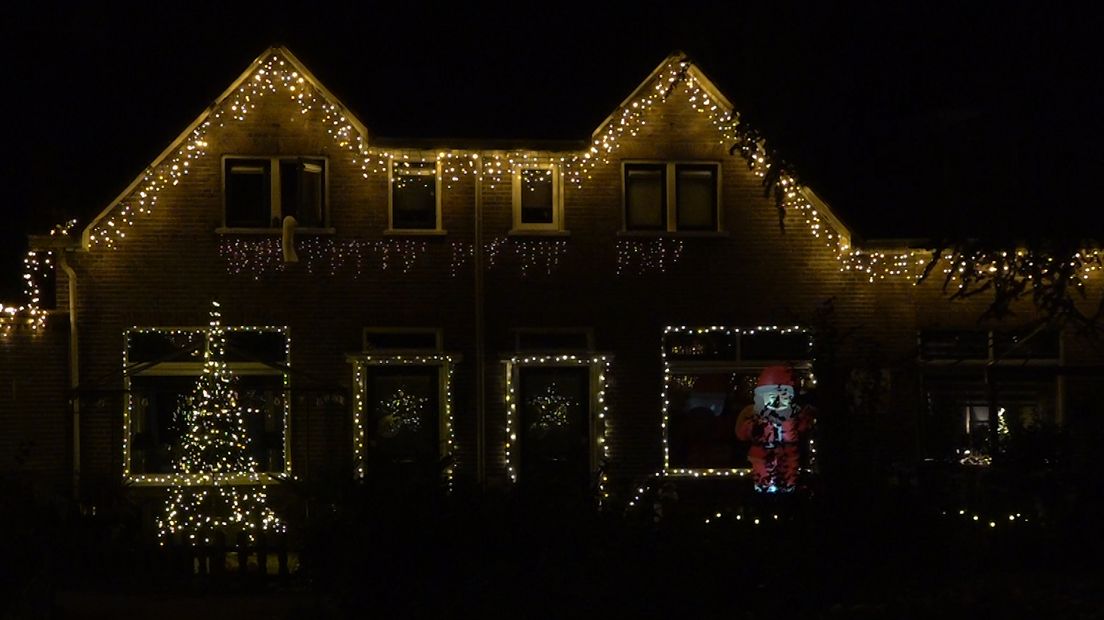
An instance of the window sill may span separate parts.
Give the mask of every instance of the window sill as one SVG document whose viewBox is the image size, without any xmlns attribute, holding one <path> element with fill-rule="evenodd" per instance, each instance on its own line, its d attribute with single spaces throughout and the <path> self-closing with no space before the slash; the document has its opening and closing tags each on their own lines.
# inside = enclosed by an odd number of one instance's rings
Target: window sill
<svg viewBox="0 0 1104 620">
<path fill-rule="evenodd" d="M 215 234 L 222 235 L 257 235 L 261 236 L 266 235 L 277 236 L 282 235 L 282 228 L 259 228 L 237 227 L 220 227 L 215 229 Z M 332 227 L 319 228 L 313 227 L 297 227 L 295 231 L 295 235 L 332 235 L 336 234 L 336 229 Z"/>
<path fill-rule="evenodd" d="M 519 229 L 515 228 L 508 231 L 506 236 L 515 237 L 568 237 L 571 235 L 570 231 L 564 230 L 534 229 Z"/>
<path fill-rule="evenodd" d="M 641 237 L 645 238 L 662 237 L 691 238 L 723 238 L 731 236 L 728 231 L 691 231 L 641 230 L 621 230 L 616 233 L 618 237 Z"/>
<path fill-rule="evenodd" d="M 441 229 L 384 229 L 383 234 L 386 236 L 393 236 L 397 237 L 404 236 L 447 236 L 447 230 Z"/>
</svg>

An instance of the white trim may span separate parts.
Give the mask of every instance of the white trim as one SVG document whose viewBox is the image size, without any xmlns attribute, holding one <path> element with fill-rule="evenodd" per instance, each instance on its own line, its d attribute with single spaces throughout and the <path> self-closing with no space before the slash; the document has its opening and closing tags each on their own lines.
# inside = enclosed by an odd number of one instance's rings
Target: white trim
<svg viewBox="0 0 1104 620">
<path fill-rule="evenodd" d="M 387 225 L 386 234 L 401 235 L 415 235 L 422 234 L 429 235 L 446 233 L 443 227 L 443 201 L 442 162 L 435 157 L 429 161 L 389 160 L 387 170 Z M 435 214 L 435 224 L 433 228 L 396 228 L 394 224 L 394 207 L 395 173 L 394 168 L 396 163 L 411 164 L 417 168 L 410 168 L 410 172 L 403 176 L 434 176 Z M 432 171 L 428 167 L 432 165 Z"/>
<path fill-rule="evenodd" d="M 528 163 L 515 165 L 512 172 L 512 228 L 510 232 L 516 234 L 527 232 L 547 231 L 556 232 L 564 231 L 564 223 L 563 176 L 558 163 L 544 162 L 546 163 Z M 552 178 L 552 223 L 527 223 L 522 221 L 522 208 L 523 174 L 525 170 L 550 170 Z"/>
</svg>

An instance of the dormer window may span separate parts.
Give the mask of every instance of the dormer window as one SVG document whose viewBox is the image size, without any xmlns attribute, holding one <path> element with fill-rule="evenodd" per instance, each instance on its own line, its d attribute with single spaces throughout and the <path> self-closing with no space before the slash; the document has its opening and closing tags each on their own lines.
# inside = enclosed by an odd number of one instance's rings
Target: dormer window
<svg viewBox="0 0 1104 620">
<path fill-rule="evenodd" d="M 224 161 L 224 194 L 225 200 L 224 225 L 228 228 L 279 228 L 285 216 L 293 216 L 300 227 L 315 228 L 326 226 L 326 160 L 319 158 L 287 157 L 256 158 L 252 157 L 226 157 Z"/>
</svg>

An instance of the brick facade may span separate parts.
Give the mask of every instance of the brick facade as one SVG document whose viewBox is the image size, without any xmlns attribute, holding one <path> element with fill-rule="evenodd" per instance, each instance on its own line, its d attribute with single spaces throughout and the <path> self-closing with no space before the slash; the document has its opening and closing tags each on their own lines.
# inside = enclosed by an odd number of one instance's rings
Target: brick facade
<svg viewBox="0 0 1104 620">
<path fill-rule="evenodd" d="M 688 104 L 685 92 L 675 91 L 667 101 L 650 109 L 637 136 L 623 138 L 610 163 L 597 165 L 580 186 L 565 182 L 563 223 L 568 237 L 512 236 L 511 177 L 460 175 L 444 184 L 441 235 L 388 237 L 388 183 L 386 171 L 362 172 L 361 165 L 333 140 L 319 111 L 304 114 L 290 97 L 264 97 L 243 121 L 227 120 L 207 131 L 206 155 L 195 160 L 180 184 L 164 190 L 151 214 L 139 216 L 115 249 L 94 246 L 70 254 L 76 274 L 81 385 L 103 393 L 82 406 L 81 471 L 86 485 L 118 480 L 122 466 L 122 410 L 120 366 L 124 331 L 132 326 L 202 326 L 211 299 L 221 302 L 226 325 L 286 325 L 291 341 L 292 387 L 340 387 L 353 394 L 353 370 L 345 355 L 360 352 L 364 327 L 428 327 L 442 330 L 444 350 L 462 355 L 453 380 L 458 476 L 474 481 L 478 477 L 477 286 L 482 277 L 485 482 L 505 485 L 504 441 L 506 420 L 504 359 L 514 354 L 514 330 L 521 328 L 586 328 L 593 333 L 595 351 L 613 356 L 606 400 L 609 407 L 610 479 L 617 490 L 661 468 L 661 336 L 666 325 L 813 325 L 818 307 L 832 301 L 841 368 L 872 365 L 891 370 L 894 394 L 891 410 L 860 425 L 873 446 L 869 459 L 913 460 L 920 456 L 921 393 L 916 360 L 917 329 L 976 328 L 983 301 L 948 302 L 936 282 L 915 286 L 903 279 L 869 283 L 864 276 L 842 271 L 834 252 L 797 220 L 780 230 L 777 210 L 743 160 L 718 141 L 715 127 Z M 278 240 L 279 234 L 223 234 L 222 155 L 327 157 L 329 233 L 299 235 L 300 262 L 256 274 L 234 272 L 219 247 L 237 241 Z M 660 238 L 623 235 L 621 161 L 718 161 L 721 171 L 720 234 L 662 236 L 682 244 L 682 258 L 661 273 L 618 272 L 618 243 L 651 243 Z M 29 438 L 37 448 L 25 463 L 65 480 L 69 451 L 67 410 L 60 391 L 41 387 L 52 381 L 65 386 L 66 333 L 58 316 L 45 334 L 0 343 L 13 353 L 0 357 L 8 372 L 31 363 L 42 370 L 29 377 L 21 372 L 0 398 L 10 445 L 16 436 Z M 345 474 L 353 458 L 351 398 L 340 412 L 322 415 L 293 398 L 291 448 L 297 473 L 310 479 Z M 339 266 L 312 264 L 303 244 L 313 240 L 394 242 L 386 270 L 379 251 L 366 252 L 358 274 L 351 256 Z M 522 274 L 524 255 L 559 240 L 565 249 L 550 273 L 540 259 Z M 456 247 L 482 247 L 482 274 L 473 257 L 455 261 Z M 415 248 L 413 267 L 404 272 L 397 253 L 399 247 Z M 533 150 L 531 156 L 558 159 L 564 152 Z M 492 242 L 505 245 L 492 261 L 486 250 Z M 496 152 L 479 150 L 486 162 Z"/>
</svg>

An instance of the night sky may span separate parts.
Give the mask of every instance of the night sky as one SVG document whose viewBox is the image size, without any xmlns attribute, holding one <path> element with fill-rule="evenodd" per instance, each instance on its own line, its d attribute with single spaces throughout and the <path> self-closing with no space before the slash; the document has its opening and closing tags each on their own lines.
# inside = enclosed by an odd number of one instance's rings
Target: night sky
<svg viewBox="0 0 1104 620">
<path fill-rule="evenodd" d="M 2 176 L 10 189 L 0 241 L 0 301 L 16 301 L 24 237 L 71 217 L 86 219 L 102 209 L 269 45 L 285 44 L 376 134 L 389 137 L 583 139 L 673 50 L 686 51 L 823 198 L 862 236 L 883 237 L 1104 235 L 1104 220 L 1096 194 L 1103 162 L 1100 16 L 1026 1 L 1000 3 L 1002 11 L 925 3 L 903 9 L 881 1 L 807 7 L 758 2 L 717 11 L 708 3 L 632 4 L 632 12 L 595 14 L 593 6 L 556 3 L 486 7 L 454 1 L 442 9 L 414 3 L 360 3 L 354 8 L 301 2 L 298 9 L 258 1 L 229 8 L 217 4 L 157 2 L 134 6 L 51 7 L 38 2 L 0 19 L 0 43 L 4 50 L 7 146 Z"/>
</svg>

